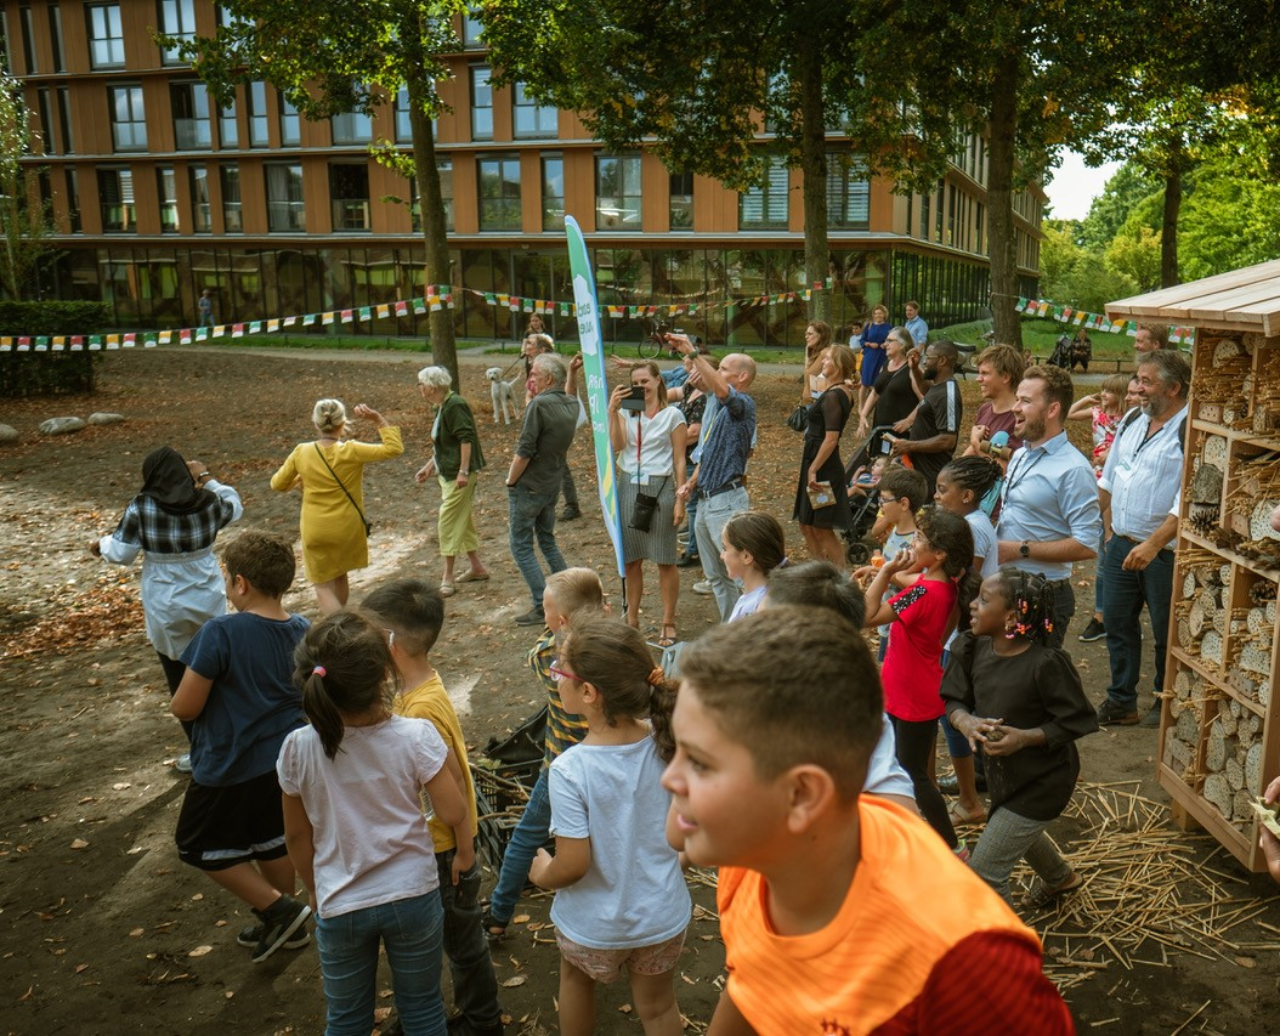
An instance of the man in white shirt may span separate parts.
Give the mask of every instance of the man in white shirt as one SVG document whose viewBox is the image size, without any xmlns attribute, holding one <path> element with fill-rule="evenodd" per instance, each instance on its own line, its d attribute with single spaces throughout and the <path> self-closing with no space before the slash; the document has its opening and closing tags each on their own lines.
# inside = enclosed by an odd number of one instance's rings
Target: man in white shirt
<svg viewBox="0 0 1280 1036">
<path fill-rule="evenodd" d="M 916 347 L 923 352 L 928 340 L 929 329 L 927 323 L 919 314 L 920 308 L 918 302 L 912 300 L 905 303 L 906 318 L 904 325 L 911 335 Z"/>
<path fill-rule="evenodd" d="M 1140 354 L 1136 377 L 1142 404 L 1123 418 L 1104 466 L 1099 488 L 1106 543 L 1103 561 L 1104 598 L 1103 607 L 1111 674 L 1107 700 L 1098 709 L 1099 724 L 1138 724 L 1137 692 L 1142 650 L 1140 615 L 1144 602 L 1150 615 L 1155 651 L 1155 693 L 1163 690 L 1168 629 L 1173 585 L 1174 551 L 1184 456 L 1186 407 L 1191 368 L 1181 354 L 1173 350 L 1154 350 Z M 1142 722 L 1146 727 L 1159 724 L 1158 702 Z"/>
</svg>

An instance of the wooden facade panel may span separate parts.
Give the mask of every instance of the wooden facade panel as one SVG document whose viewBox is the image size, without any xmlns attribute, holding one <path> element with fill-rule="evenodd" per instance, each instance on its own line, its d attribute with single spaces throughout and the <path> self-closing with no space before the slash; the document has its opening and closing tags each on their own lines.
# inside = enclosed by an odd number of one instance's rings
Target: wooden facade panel
<svg viewBox="0 0 1280 1036">
<path fill-rule="evenodd" d="M 409 206 L 411 195 L 411 184 L 392 169 L 371 161 L 369 167 L 371 215 L 373 233 L 409 233 L 412 229 L 412 219 Z M 401 198 L 404 204 L 381 200 L 389 196 Z"/>
<path fill-rule="evenodd" d="M 492 112 L 493 126 L 493 141 L 512 141 L 514 137 L 513 88 L 508 86 L 499 88 L 491 88 L 491 93 L 493 104 Z"/>
<path fill-rule="evenodd" d="M 267 202 L 265 164 L 262 159 L 253 158 L 240 161 L 239 166 L 244 234 L 259 235 L 268 234 Z M 308 212 L 308 226 L 310 217 Z"/>
<path fill-rule="evenodd" d="M 111 155 L 112 143 L 108 92 L 103 82 L 95 79 L 81 84 L 73 84 L 71 94 L 72 119 L 76 130 L 76 151 L 80 154 Z"/>
<path fill-rule="evenodd" d="M 176 148 L 176 141 L 169 81 L 165 78 L 147 78 L 142 81 L 144 108 L 146 115 L 148 152 L 173 152 Z"/>
<path fill-rule="evenodd" d="M 61 12 L 61 22 L 63 34 L 63 55 L 66 71 L 70 74 L 81 74 L 89 72 L 88 39 L 88 30 L 84 5 L 76 0 L 62 0 L 59 5 Z"/>
<path fill-rule="evenodd" d="M 566 214 L 575 218 L 584 232 L 589 233 L 596 231 L 595 196 L 595 165 L 593 152 L 581 149 L 572 149 L 564 152 L 565 203 Z"/>
<path fill-rule="evenodd" d="M 151 38 L 151 34 L 158 26 L 158 10 L 156 4 L 123 2 L 119 5 L 123 33 L 126 65 L 131 70 L 153 69 L 161 65 L 160 51 Z"/>
<path fill-rule="evenodd" d="M 803 173 L 797 168 L 788 169 L 788 230 L 793 233 L 804 233 L 805 218 L 803 194 Z"/>
<path fill-rule="evenodd" d="M 641 153 L 641 222 L 643 233 L 667 233 L 670 229 L 670 176 L 666 166 L 654 153 L 646 151 Z"/>
<path fill-rule="evenodd" d="M 869 196 L 869 227 L 898 230 L 899 218 L 905 226 L 905 198 L 894 195 L 888 182 L 881 178 L 873 178 L 870 183 Z M 903 203 L 900 218 L 898 211 L 898 202 Z"/>
<path fill-rule="evenodd" d="M 738 228 L 738 192 L 728 189 L 712 178 L 696 174 L 694 178 L 693 209 L 694 233 L 736 233 Z"/>
<path fill-rule="evenodd" d="M 453 163 L 454 207 L 454 220 L 455 232 L 459 234 L 476 234 L 479 230 L 478 203 L 478 185 L 475 155 L 471 152 L 455 152 L 452 157 Z"/>
<path fill-rule="evenodd" d="M 132 165 L 136 226 L 138 235 L 158 235 L 162 232 L 159 212 L 159 191 L 155 164 L 147 162 Z"/>
<path fill-rule="evenodd" d="M 306 231 L 308 235 L 333 233 L 327 162 L 313 160 L 302 162 L 302 174 L 304 194 L 306 201 Z"/>
<path fill-rule="evenodd" d="M 469 139 L 469 97 L 468 84 L 465 78 L 466 68 L 465 64 L 458 69 L 453 77 L 437 84 L 437 92 L 441 102 L 452 110 L 442 111 L 437 120 L 436 138 L 438 143 L 448 143 L 463 142 Z"/>
<path fill-rule="evenodd" d="M 522 226 L 523 233 L 540 233 L 543 229 L 541 168 L 540 157 L 538 151 L 526 150 L 520 153 L 521 208 Z"/>
</svg>

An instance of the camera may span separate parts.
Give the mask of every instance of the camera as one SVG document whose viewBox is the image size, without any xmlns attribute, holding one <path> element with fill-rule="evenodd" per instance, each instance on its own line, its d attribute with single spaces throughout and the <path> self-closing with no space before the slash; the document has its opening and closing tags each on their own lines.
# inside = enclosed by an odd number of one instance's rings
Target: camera
<svg viewBox="0 0 1280 1036">
<path fill-rule="evenodd" d="M 635 412 L 637 416 L 645 410 L 645 392 L 643 387 L 637 386 L 632 386 L 628 395 L 622 399 L 620 406 L 623 410 Z"/>
</svg>

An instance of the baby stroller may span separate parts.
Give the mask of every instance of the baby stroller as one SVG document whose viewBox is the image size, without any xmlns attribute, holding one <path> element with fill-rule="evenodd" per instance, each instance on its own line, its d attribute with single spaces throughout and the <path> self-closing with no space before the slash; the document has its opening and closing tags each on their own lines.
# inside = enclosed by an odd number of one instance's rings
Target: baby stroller
<svg viewBox="0 0 1280 1036">
<path fill-rule="evenodd" d="M 873 486 L 865 486 L 863 495 L 854 494 L 850 499 L 852 515 L 849 527 L 840 532 L 846 543 L 845 550 L 846 558 L 850 565 L 855 568 L 867 564 L 880 545 L 870 534 L 879 511 L 879 491 Z M 890 452 L 892 441 L 898 436 L 890 425 L 876 427 L 872 430 L 866 443 L 850 462 L 845 471 L 846 489 L 854 485 L 854 473 L 861 467 L 869 468 L 876 459 Z M 904 454 L 904 463 L 909 464 L 909 458 Z"/>
<path fill-rule="evenodd" d="M 1048 361 L 1049 365 L 1058 367 L 1065 370 L 1071 370 L 1073 354 L 1073 343 L 1071 337 L 1064 334 L 1056 340 L 1054 349 Z"/>
</svg>

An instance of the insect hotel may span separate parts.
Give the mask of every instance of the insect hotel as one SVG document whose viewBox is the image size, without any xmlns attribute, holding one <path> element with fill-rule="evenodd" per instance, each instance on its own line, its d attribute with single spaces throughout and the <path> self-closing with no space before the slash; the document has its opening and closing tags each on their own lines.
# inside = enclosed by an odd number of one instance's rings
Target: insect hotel
<svg viewBox="0 0 1280 1036">
<path fill-rule="evenodd" d="M 1280 534 L 1271 529 L 1270 515 L 1280 504 L 1280 260 L 1113 303 L 1106 308 L 1112 319 L 1195 327 L 1173 603 L 1159 742 L 1158 780 L 1174 800 L 1174 820 L 1185 828 L 1200 824 L 1252 871 L 1265 870 L 1257 833 L 1261 793 L 1280 770 L 1280 693 L 1274 693 L 1280 648 L 1277 632 L 1277 590 L 1280 585 Z"/>
</svg>

